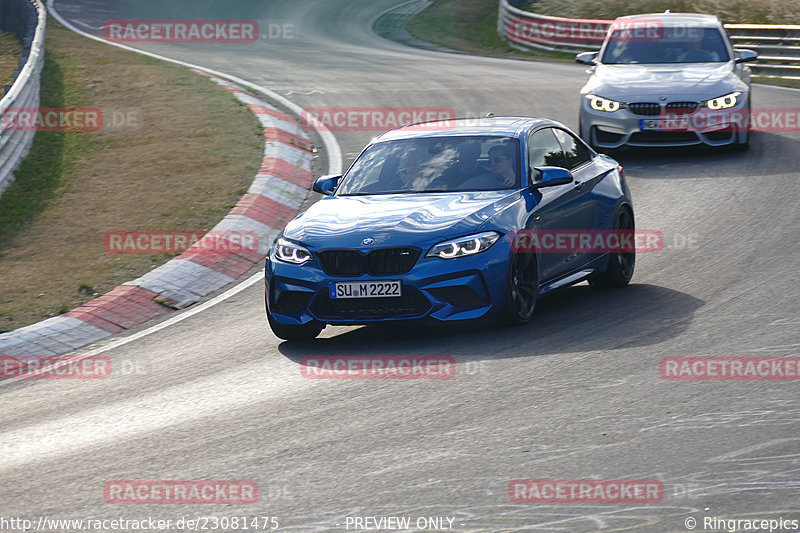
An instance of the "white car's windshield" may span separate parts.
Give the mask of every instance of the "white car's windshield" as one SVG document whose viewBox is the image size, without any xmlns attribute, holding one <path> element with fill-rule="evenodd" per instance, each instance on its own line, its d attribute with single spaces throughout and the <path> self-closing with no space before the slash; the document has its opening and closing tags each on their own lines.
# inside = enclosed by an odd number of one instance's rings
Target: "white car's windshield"
<svg viewBox="0 0 800 533">
<path fill-rule="evenodd" d="M 662 27 L 650 32 L 631 33 L 623 29 L 614 29 L 610 35 L 601 61 L 605 64 L 638 64 L 673 63 L 727 62 L 731 59 L 722 35 L 717 28 Z"/>
<path fill-rule="evenodd" d="M 520 187 L 519 154 L 519 143 L 515 138 L 483 136 L 449 136 L 398 140 L 376 143 L 365 150 L 343 178 L 336 195 L 355 195 L 490 190 L 516 188 Z"/>
</svg>

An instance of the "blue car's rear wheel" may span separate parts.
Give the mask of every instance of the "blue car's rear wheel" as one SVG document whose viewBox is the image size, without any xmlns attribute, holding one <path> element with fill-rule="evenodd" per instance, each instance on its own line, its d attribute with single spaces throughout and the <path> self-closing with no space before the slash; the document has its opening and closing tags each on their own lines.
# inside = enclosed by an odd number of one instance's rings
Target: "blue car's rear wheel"
<svg viewBox="0 0 800 533">
<path fill-rule="evenodd" d="M 628 285 L 632 277 L 635 264 L 635 250 L 628 253 L 611 253 L 609 257 L 607 268 L 604 272 L 589 279 L 589 283 L 594 287 L 622 287 Z M 615 216 L 614 229 L 618 230 L 631 231 L 635 229 L 633 214 L 627 207 L 621 207 Z"/>
<path fill-rule="evenodd" d="M 521 325 L 530 321 L 534 311 L 538 295 L 538 273 L 535 256 L 531 253 L 513 253 L 510 259 L 506 307 L 501 318 L 504 324 L 513 325 Z"/>
</svg>

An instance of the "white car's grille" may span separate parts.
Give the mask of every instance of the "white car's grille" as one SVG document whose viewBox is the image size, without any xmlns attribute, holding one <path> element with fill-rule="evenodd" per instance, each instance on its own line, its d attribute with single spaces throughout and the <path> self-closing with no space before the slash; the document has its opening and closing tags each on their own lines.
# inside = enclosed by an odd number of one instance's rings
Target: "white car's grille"
<svg viewBox="0 0 800 533">
<path fill-rule="evenodd" d="M 666 113 L 678 115 L 686 115 L 694 113 L 698 107 L 698 102 L 684 101 L 686 102 L 671 102 L 662 107 L 662 104 L 654 102 L 646 102 L 628 103 L 627 106 L 633 114 L 644 116 L 657 116 Z"/>
<path fill-rule="evenodd" d="M 639 115 L 650 116 L 656 116 L 660 115 L 662 109 L 660 104 L 656 103 L 629 103 L 628 106 L 632 113 Z"/>
<path fill-rule="evenodd" d="M 690 102 L 672 102 L 666 105 L 666 112 L 673 114 L 684 115 L 693 114 L 697 110 L 698 106 L 698 102 Z"/>
</svg>

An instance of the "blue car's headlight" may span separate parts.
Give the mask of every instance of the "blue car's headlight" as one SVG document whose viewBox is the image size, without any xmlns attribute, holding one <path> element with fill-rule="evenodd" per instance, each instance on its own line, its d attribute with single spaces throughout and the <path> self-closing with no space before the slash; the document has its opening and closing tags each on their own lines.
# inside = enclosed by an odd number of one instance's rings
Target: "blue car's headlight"
<svg viewBox="0 0 800 533">
<path fill-rule="evenodd" d="M 725 109 L 733 107 L 737 104 L 737 99 L 743 93 L 739 92 L 733 92 L 728 94 L 702 102 L 710 109 L 713 110 Z"/>
<path fill-rule="evenodd" d="M 589 101 L 591 108 L 598 111 L 614 112 L 623 107 L 622 103 L 591 94 L 587 94 L 586 97 Z"/>
<path fill-rule="evenodd" d="M 433 246 L 426 256 L 431 257 L 439 257 L 443 259 L 450 259 L 477 254 L 488 249 L 500 238 L 500 234 L 494 231 L 491 231 L 443 242 Z"/>
<path fill-rule="evenodd" d="M 274 248 L 276 259 L 288 263 L 299 265 L 303 264 L 311 259 L 311 253 L 305 248 L 280 237 L 276 242 Z"/>
</svg>

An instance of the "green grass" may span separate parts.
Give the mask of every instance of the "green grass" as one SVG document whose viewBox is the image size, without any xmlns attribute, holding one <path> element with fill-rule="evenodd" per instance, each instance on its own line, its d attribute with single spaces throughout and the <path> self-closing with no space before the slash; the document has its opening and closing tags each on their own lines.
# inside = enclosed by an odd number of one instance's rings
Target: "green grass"
<svg viewBox="0 0 800 533">
<path fill-rule="evenodd" d="M 498 3 L 494 0 L 435 0 L 431 6 L 408 21 L 406 29 L 415 38 L 447 48 L 479 54 L 536 59 L 542 58 L 566 61 L 574 61 L 574 54 L 541 52 L 524 52 L 513 49 L 497 32 L 497 19 Z"/>
<path fill-rule="evenodd" d="M 779 86 L 793 88 L 800 88 L 800 80 L 796 80 L 776 78 L 752 78 L 752 83 L 759 83 Z"/>
<path fill-rule="evenodd" d="M 14 173 L 16 180 L 6 190 L 0 198 L 0 254 L 4 247 L 10 244 L 13 236 L 22 228 L 30 224 L 58 194 L 59 187 L 63 184 L 65 175 L 72 171 L 82 155 L 92 148 L 94 144 L 89 136 L 81 132 L 51 132 L 42 131 L 36 132 L 31 150 L 21 165 Z M 85 92 L 81 87 L 75 86 L 65 87 L 63 69 L 74 68 L 74 65 L 55 56 L 53 52 L 46 50 L 41 85 L 41 107 L 80 107 L 86 105 Z"/>
<path fill-rule="evenodd" d="M 0 30 L 0 89 L 5 85 L 10 85 L 13 81 L 13 75 L 14 71 L 18 66 L 18 60 L 21 54 L 21 46 L 15 35 Z"/>
<path fill-rule="evenodd" d="M 170 257 L 165 255 L 109 254 L 102 245 L 105 231 L 122 229 L 193 230 L 211 229 L 238 199 L 257 173 L 263 153 L 264 131 L 248 108 L 207 78 L 182 67 L 173 66 L 85 39 L 49 20 L 40 106 L 55 108 L 99 108 L 108 119 L 118 112 L 132 113 L 132 123 L 116 124 L 109 119 L 98 132 L 36 131 L 31 151 L 15 174 L 16 178 L 0 199 L 0 330 L 12 330 L 64 312 L 147 272 Z"/>
</svg>

